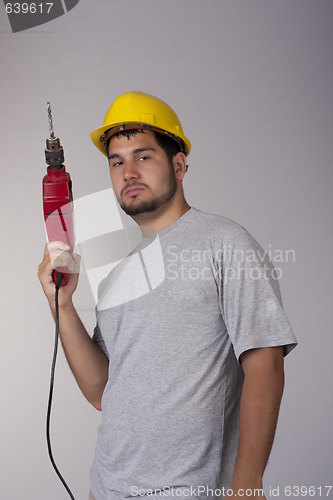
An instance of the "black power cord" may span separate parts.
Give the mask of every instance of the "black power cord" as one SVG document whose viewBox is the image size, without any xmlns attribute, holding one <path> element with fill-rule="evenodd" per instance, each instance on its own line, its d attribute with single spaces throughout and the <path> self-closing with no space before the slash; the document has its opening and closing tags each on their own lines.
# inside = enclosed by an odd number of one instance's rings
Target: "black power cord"
<svg viewBox="0 0 333 500">
<path fill-rule="evenodd" d="M 53 457 L 51 445 L 50 434 L 50 422 L 53 393 L 54 382 L 55 368 L 57 356 L 59 335 L 59 312 L 58 295 L 62 280 L 64 276 L 63 274 L 59 272 L 56 277 L 55 296 L 55 340 L 51 372 L 48 405 L 47 411 L 46 428 L 46 435 L 48 451 L 51 463 L 55 471 L 69 495 L 72 500 L 76 500 L 73 495 L 67 484 L 56 465 Z"/>
</svg>

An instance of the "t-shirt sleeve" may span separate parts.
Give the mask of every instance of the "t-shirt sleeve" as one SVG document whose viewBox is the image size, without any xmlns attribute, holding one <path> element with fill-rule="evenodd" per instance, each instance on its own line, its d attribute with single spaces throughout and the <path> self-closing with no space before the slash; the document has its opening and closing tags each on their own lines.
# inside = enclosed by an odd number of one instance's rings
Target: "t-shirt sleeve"
<svg viewBox="0 0 333 500">
<path fill-rule="evenodd" d="M 109 359 L 109 354 L 107 349 L 103 338 L 98 324 L 97 322 L 92 338 L 93 340 L 100 348 L 105 354 Z"/>
<path fill-rule="evenodd" d="M 271 261 L 268 256 L 252 236 L 246 232 L 235 237 L 223 248 L 220 272 L 220 281 L 221 289 L 220 298 L 222 315 L 238 361 L 242 353 L 250 349 L 266 347 L 284 346 L 284 355 L 288 354 L 297 344 L 286 315 L 283 309 L 277 273 Z"/>
<path fill-rule="evenodd" d="M 107 280 L 106 278 L 99 283 L 98 290 L 98 302 L 95 308 L 95 314 L 97 319 L 93 334 L 92 339 L 100 348 L 108 358 L 109 360 L 109 354 L 104 340 L 102 335 L 98 321 L 98 307 L 101 295 L 106 286 Z"/>
</svg>

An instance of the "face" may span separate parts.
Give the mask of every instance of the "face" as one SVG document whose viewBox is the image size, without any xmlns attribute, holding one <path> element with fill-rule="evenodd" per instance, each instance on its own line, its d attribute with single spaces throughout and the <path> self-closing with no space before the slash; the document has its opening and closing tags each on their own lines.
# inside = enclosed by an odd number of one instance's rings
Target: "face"
<svg viewBox="0 0 333 500">
<path fill-rule="evenodd" d="M 153 131 L 137 132 L 135 136 L 127 138 L 126 136 L 114 137 L 110 141 L 108 154 L 111 179 L 116 196 L 121 207 L 128 215 L 133 216 L 155 212 L 171 201 L 177 190 L 177 182 L 173 166 L 169 162 L 165 152 L 157 143 Z"/>
</svg>

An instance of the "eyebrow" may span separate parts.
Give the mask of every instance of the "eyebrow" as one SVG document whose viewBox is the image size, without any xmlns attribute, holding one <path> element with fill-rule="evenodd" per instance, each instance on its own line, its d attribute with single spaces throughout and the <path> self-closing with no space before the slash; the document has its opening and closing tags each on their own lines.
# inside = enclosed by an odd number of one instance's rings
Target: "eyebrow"
<svg viewBox="0 0 333 500">
<path fill-rule="evenodd" d="M 149 147 L 146 147 L 142 148 L 138 148 L 132 151 L 133 155 L 147 151 L 152 151 L 156 152 L 156 149 L 154 148 Z M 114 152 L 114 154 L 110 155 L 108 155 L 108 159 L 120 158 L 122 156 Z"/>
</svg>

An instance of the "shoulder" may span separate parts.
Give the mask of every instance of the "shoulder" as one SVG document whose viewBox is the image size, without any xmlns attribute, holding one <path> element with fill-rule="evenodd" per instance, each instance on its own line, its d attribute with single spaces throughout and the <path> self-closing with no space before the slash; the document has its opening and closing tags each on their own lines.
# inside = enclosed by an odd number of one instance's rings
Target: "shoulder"
<svg viewBox="0 0 333 500">
<path fill-rule="evenodd" d="M 191 212 L 191 220 L 193 224 L 193 228 L 197 230 L 199 234 L 207 237 L 210 241 L 215 240 L 224 246 L 241 236 L 246 238 L 253 239 L 249 232 L 240 224 L 228 218 L 218 215 L 205 212 L 192 207 Z"/>
</svg>

